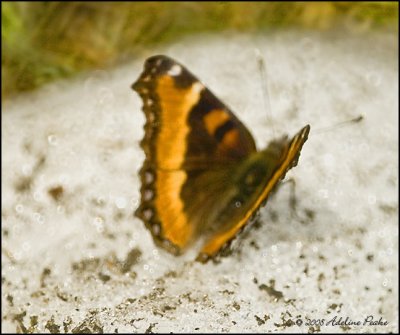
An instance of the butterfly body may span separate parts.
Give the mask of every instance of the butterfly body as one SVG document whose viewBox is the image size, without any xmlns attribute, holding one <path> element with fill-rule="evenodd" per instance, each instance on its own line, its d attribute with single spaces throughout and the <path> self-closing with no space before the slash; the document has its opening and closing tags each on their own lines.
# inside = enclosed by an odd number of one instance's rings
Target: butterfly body
<svg viewBox="0 0 400 335">
<path fill-rule="evenodd" d="M 180 64 L 165 56 L 153 56 L 146 61 L 144 71 L 132 87 L 141 96 L 146 117 L 145 134 L 141 144 L 146 156 L 140 174 L 142 183 L 141 190 L 141 203 L 136 212 L 137 216 L 143 220 L 151 232 L 156 243 L 174 254 L 179 254 L 200 237 L 206 240 L 197 259 L 204 262 L 218 254 L 221 249 L 231 241 L 248 222 L 288 170 L 297 163 L 301 148 L 307 138 L 310 127 L 306 126 L 290 140 L 286 137 L 273 141 L 263 150 L 257 151 L 255 143 L 250 133 L 231 111 L 204 86 L 199 80 Z"/>
</svg>

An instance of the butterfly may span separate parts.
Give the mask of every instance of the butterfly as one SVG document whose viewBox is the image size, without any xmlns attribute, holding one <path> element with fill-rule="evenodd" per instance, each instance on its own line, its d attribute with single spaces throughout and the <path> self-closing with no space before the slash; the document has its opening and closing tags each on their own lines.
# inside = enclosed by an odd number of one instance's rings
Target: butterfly
<svg viewBox="0 0 400 335">
<path fill-rule="evenodd" d="M 227 106 L 222 102 L 191 73 L 181 64 L 164 55 L 155 55 L 145 61 L 144 70 L 132 87 L 141 97 L 146 120 L 141 146 L 145 154 L 145 160 L 140 170 L 141 188 L 141 201 L 135 215 L 142 220 L 150 231 L 156 244 L 176 255 L 181 254 L 202 236 L 203 244 L 197 260 L 204 263 L 220 254 L 257 213 L 259 208 L 264 205 L 270 193 L 290 168 L 297 165 L 301 149 L 309 134 L 310 126 L 306 125 L 291 140 L 286 136 L 272 141 L 264 150 L 257 150 L 254 139 L 249 131 Z"/>
</svg>

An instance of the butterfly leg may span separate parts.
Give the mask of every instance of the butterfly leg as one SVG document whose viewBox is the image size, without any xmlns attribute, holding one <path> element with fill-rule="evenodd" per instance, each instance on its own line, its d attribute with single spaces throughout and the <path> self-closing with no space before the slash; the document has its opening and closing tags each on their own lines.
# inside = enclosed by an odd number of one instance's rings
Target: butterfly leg
<svg viewBox="0 0 400 335">
<path fill-rule="evenodd" d="M 298 201 L 296 195 L 296 182 L 294 178 L 290 178 L 282 182 L 282 185 L 287 184 L 291 185 L 290 186 L 290 191 L 289 206 L 291 210 L 291 216 L 299 221 L 304 224 L 306 224 L 314 219 L 315 213 L 312 209 L 304 208 L 304 216 L 300 215 L 299 216 L 299 211 L 297 205 L 298 205 Z"/>
<path fill-rule="evenodd" d="M 305 209 L 305 214 L 307 218 L 302 217 L 299 213 L 298 208 L 298 201 L 296 195 L 296 182 L 294 178 L 290 178 L 282 182 L 282 186 L 286 184 L 290 186 L 289 207 L 291 211 L 291 217 L 303 223 L 307 223 L 307 219 L 311 219 L 310 218 L 309 210 Z"/>
<path fill-rule="evenodd" d="M 289 208 L 290 206 L 292 216 L 296 217 L 297 218 L 299 217 L 297 213 L 297 201 L 295 189 L 296 187 L 296 183 L 294 178 L 289 178 L 281 183 L 281 187 L 284 185 L 289 185 L 290 187 Z"/>
</svg>

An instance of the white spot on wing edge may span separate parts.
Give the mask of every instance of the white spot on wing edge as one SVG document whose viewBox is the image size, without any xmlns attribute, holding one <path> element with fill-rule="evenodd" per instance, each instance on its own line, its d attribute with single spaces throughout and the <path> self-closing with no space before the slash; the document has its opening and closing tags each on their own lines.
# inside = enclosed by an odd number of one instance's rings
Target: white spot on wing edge
<svg viewBox="0 0 400 335">
<path fill-rule="evenodd" d="M 161 230 L 160 225 L 158 224 L 153 224 L 152 226 L 152 230 L 154 234 L 158 236 L 160 234 Z"/>
<path fill-rule="evenodd" d="M 152 209 L 146 209 L 143 211 L 143 215 L 146 220 L 150 220 L 153 216 L 153 214 L 154 214 Z"/>
<path fill-rule="evenodd" d="M 154 176 L 152 172 L 146 171 L 144 177 L 145 175 L 145 183 L 148 184 L 152 183 L 154 180 Z"/>
<path fill-rule="evenodd" d="M 192 86 L 192 90 L 197 93 L 199 93 L 204 89 L 204 85 L 200 82 L 195 82 Z"/>
<path fill-rule="evenodd" d="M 176 64 L 174 64 L 168 71 L 167 73 L 171 76 L 179 76 L 182 72 L 182 67 L 180 65 Z"/>
<path fill-rule="evenodd" d="M 152 199 L 154 194 L 152 190 L 150 189 L 146 189 L 143 194 L 143 197 L 145 201 L 148 201 Z"/>
<path fill-rule="evenodd" d="M 162 59 L 158 59 L 155 64 L 156 67 L 159 67 L 161 64 L 163 60 Z"/>
</svg>

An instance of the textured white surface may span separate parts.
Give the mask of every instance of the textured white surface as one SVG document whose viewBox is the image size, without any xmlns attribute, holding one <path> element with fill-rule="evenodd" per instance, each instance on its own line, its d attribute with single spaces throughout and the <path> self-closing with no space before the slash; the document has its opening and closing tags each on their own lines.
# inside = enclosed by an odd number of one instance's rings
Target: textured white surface
<svg viewBox="0 0 400 335">
<path fill-rule="evenodd" d="M 260 37 L 232 36 L 192 38 L 159 50 L 151 50 L 137 61 L 110 72 L 98 71 L 72 81 L 47 86 L 40 91 L 3 103 L 2 146 L 2 331 L 49 332 L 171 332 L 267 332 L 398 332 L 398 288 L 398 178 L 398 98 L 397 37 L 380 34 L 370 36 L 322 35 L 294 32 Z M 275 133 L 292 135 L 307 123 L 311 124 L 310 136 L 303 149 L 298 166 L 287 174 L 296 180 L 297 218 L 289 210 L 290 187 L 282 186 L 261 211 L 260 224 L 243 237 L 239 249 L 218 264 L 200 264 L 192 261 L 196 254 L 193 250 L 178 258 L 157 249 L 142 223 L 132 215 L 138 201 L 139 183 L 137 172 L 144 157 L 137 143 L 142 139 L 144 118 L 139 97 L 129 88 L 142 69 L 144 59 L 153 54 L 164 53 L 183 63 L 235 112 L 251 131 L 259 147 L 263 147 L 274 135 L 262 102 L 261 83 L 254 49 L 259 49 L 267 61 L 268 81 Z M 361 123 L 320 133 L 316 129 L 360 115 L 366 117 Z M 325 325 L 335 317 L 360 321 L 362 325 Z M 363 325 L 368 315 L 387 321 L 387 325 Z M 323 326 L 307 325 L 307 319 L 325 319 Z"/>
</svg>

